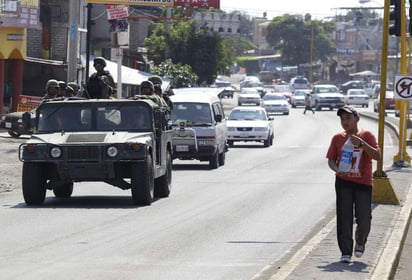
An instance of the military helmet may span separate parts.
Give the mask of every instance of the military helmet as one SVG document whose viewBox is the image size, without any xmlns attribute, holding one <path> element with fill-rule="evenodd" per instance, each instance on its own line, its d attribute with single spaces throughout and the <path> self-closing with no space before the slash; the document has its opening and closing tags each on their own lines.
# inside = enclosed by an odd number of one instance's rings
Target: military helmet
<svg viewBox="0 0 412 280">
<path fill-rule="evenodd" d="M 67 85 L 65 81 L 58 81 L 59 88 L 62 89 L 66 89 Z"/>
<path fill-rule="evenodd" d="M 152 82 L 150 81 L 143 81 L 140 86 L 140 88 L 144 88 L 146 87 L 151 88 L 152 91 L 154 91 L 154 86 Z"/>
<path fill-rule="evenodd" d="M 47 90 L 49 88 L 59 88 L 59 84 L 57 80 L 55 79 L 51 79 L 47 81 L 45 89 Z"/>
<path fill-rule="evenodd" d="M 155 75 L 150 77 L 149 78 L 148 80 L 152 82 L 155 85 L 162 85 L 162 80 L 160 76 Z"/>
<path fill-rule="evenodd" d="M 69 86 L 72 90 L 76 91 L 80 89 L 79 85 L 77 83 L 73 82 L 69 82 L 67 85 L 68 88 Z"/>
<path fill-rule="evenodd" d="M 106 62 L 104 58 L 102 57 L 97 57 L 92 61 L 94 62 L 94 66 L 100 65 L 105 67 L 106 66 Z"/>
</svg>

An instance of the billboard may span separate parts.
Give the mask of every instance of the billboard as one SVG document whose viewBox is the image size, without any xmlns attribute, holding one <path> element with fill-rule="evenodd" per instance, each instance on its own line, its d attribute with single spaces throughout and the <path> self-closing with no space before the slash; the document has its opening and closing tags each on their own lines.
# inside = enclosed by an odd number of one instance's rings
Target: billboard
<svg viewBox="0 0 412 280">
<path fill-rule="evenodd" d="M 124 5 L 137 5 L 148 6 L 169 7 L 173 7 L 174 1 L 172 0 L 86 0 L 86 2 L 91 3 L 109 4 Z"/>
<path fill-rule="evenodd" d="M 40 14 L 39 5 L 40 0 L 0 0 L 0 18 L 1 26 L 7 27 L 26 28 L 39 28 L 40 24 L 39 18 Z"/>
<path fill-rule="evenodd" d="M 202 8 L 206 9 L 209 8 L 213 8 L 220 9 L 220 0 L 174 0 L 174 7 L 194 8 Z"/>
</svg>

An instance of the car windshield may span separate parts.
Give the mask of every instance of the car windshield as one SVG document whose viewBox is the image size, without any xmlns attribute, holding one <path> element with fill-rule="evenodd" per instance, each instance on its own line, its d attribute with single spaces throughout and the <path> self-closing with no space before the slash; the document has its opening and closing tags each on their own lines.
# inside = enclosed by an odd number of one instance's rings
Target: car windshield
<svg viewBox="0 0 412 280">
<path fill-rule="evenodd" d="M 229 114 L 228 120 L 267 120 L 267 118 L 266 113 L 262 110 L 246 110 L 241 109 L 237 110 L 233 110 L 230 115 Z"/>
<path fill-rule="evenodd" d="M 257 82 L 249 82 L 245 84 L 245 87 L 253 88 L 256 87 L 261 87 L 261 83 Z"/>
<path fill-rule="evenodd" d="M 285 96 L 281 95 L 275 95 L 267 94 L 262 98 L 266 101 L 269 100 L 286 100 Z"/>
<path fill-rule="evenodd" d="M 337 93 L 340 91 L 335 87 L 318 87 L 317 90 L 318 93 Z"/>
<path fill-rule="evenodd" d="M 286 92 L 290 91 L 290 90 L 289 86 L 285 85 L 278 85 L 274 87 L 274 91 L 277 92 Z"/>
<path fill-rule="evenodd" d="M 208 103 L 199 103 L 183 102 L 181 103 L 174 103 L 171 117 L 172 125 L 177 125 L 181 123 L 181 122 L 185 122 L 187 126 L 208 126 L 212 125 L 212 116 L 210 107 Z"/>
<path fill-rule="evenodd" d="M 293 94 L 295 96 L 304 96 L 305 94 L 305 92 L 300 92 L 298 91 Z"/>
<path fill-rule="evenodd" d="M 363 91 L 351 91 L 350 90 L 349 95 L 364 95 L 367 94 Z"/>
<path fill-rule="evenodd" d="M 222 81 L 216 81 L 215 83 L 216 87 L 230 87 L 231 85 L 231 83 L 230 82 Z"/>
<path fill-rule="evenodd" d="M 258 90 L 255 88 L 243 88 L 241 92 L 239 93 L 242 94 L 258 94 Z"/>
<path fill-rule="evenodd" d="M 295 78 L 294 83 L 299 84 L 307 84 L 308 83 L 306 79 L 296 79 Z"/>
</svg>

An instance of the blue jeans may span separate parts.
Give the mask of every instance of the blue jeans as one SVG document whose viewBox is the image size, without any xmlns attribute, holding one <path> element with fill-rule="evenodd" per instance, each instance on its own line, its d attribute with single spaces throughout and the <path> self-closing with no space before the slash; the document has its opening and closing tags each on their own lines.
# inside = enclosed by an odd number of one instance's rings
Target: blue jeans
<svg viewBox="0 0 412 280">
<path fill-rule="evenodd" d="M 353 249 L 353 220 L 355 215 L 357 225 L 355 233 L 355 239 L 358 244 L 363 245 L 365 244 L 370 231 L 372 215 L 371 203 L 372 199 L 372 186 L 364 185 L 349 181 L 336 177 L 335 185 L 336 199 L 337 236 L 338 244 L 342 255 L 352 255 Z"/>
</svg>

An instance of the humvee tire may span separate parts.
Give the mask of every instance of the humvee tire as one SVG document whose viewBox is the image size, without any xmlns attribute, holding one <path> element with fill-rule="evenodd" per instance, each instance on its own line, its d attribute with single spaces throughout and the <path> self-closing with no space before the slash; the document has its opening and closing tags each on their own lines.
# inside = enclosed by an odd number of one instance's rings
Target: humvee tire
<svg viewBox="0 0 412 280">
<path fill-rule="evenodd" d="M 148 154 L 145 162 L 141 163 L 135 163 L 131 165 L 131 189 L 132 197 L 133 201 L 137 204 L 144 205 L 151 205 L 154 197 L 154 175 L 153 162 L 152 158 L 150 154 Z"/>
<path fill-rule="evenodd" d="M 22 180 L 22 186 L 23 196 L 25 201 L 27 205 L 40 205 L 44 202 L 46 194 L 46 180 L 44 176 L 41 164 L 35 163 L 23 163 Z"/>
</svg>

